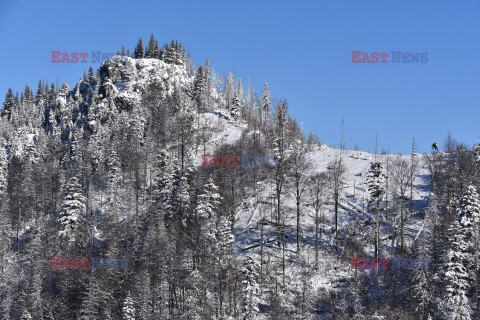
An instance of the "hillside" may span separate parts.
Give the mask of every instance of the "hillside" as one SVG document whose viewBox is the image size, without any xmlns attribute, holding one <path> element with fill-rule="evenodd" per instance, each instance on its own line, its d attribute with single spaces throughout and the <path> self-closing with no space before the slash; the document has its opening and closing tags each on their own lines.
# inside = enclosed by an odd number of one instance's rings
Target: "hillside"
<svg viewBox="0 0 480 320">
<path fill-rule="evenodd" d="M 456 279 L 466 279 L 467 269 L 454 265 L 474 255 L 475 214 L 480 214 L 480 205 L 475 187 L 479 182 L 480 146 L 472 150 L 459 145 L 441 152 L 433 147 L 431 154 L 383 155 L 328 147 L 312 134 L 305 133 L 289 112 L 287 101 L 271 97 L 268 83 L 260 96 L 232 74 L 218 75 L 208 60 L 198 68 L 179 43 L 174 41 L 157 51 L 152 42 L 145 54 L 137 48 L 133 58 L 121 53 L 104 62 L 96 72 L 92 68 L 72 89 L 65 83 L 59 88 L 40 81 L 36 94 L 27 86 L 20 98 L 8 92 L 0 120 L 0 252 L 2 256 L 0 318 L 5 319 L 234 319 L 413 319 L 440 318 L 445 307 L 444 288 L 454 288 Z M 404 261 L 399 268 L 395 259 L 424 259 L 429 265 L 424 269 Z M 354 258 L 369 260 L 371 268 L 354 268 Z M 387 268 L 379 268 L 371 259 L 388 259 Z M 246 155 L 258 157 L 259 163 L 246 163 Z M 204 155 L 219 157 L 205 164 Z M 238 165 L 225 161 L 237 157 Z"/>
</svg>

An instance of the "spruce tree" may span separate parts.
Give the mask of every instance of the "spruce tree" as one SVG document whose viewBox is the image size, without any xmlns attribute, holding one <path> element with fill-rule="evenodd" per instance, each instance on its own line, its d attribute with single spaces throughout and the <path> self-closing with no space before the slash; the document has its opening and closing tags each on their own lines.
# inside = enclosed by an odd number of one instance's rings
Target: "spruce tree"
<svg viewBox="0 0 480 320">
<path fill-rule="evenodd" d="M 157 41 L 155 39 L 153 34 L 152 33 L 148 45 L 145 51 L 145 58 L 159 58 L 159 50 Z"/>
<path fill-rule="evenodd" d="M 258 263 L 251 255 L 247 255 L 243 263 L 242 271 L 244 276 L 244 280 L 242 281 L 243 303 L 243 320 L 251 320 L 256 319 L 259 310 L 258 306 L 259 302 L 260 289 L 257 281 L 258 277 Z"/>
<path fill-rule="evenodd" d="M 122 307 L 122 319 L 125 320 L 135 320 L 135 309 L 133 299 L 129 296 L 131 295 L 126 295 L 128 296 L 124 299 Z"/>
<path fill-rule="evenodd" d="M 2 198 L 2 197 L 7 189 L 8 177 L 8 163 L 7 154 L 4 146 L 0 143 L 0 203 Z"/>
<path fill-rule="evenodd" d="M 174 170 L 174 181 L 172 191 L 172 210 L 168 214 L 168 218 L 172 218 L 176 217 L 176 222 L 184 226 L 186 225 L 187 218 L 190 212 L 191 204 L 191 200 L 189 191 L 190 185 L 188 179 L 188 174 L 184 172 L 183 173 L 181 169 L 177 164 Z"/>
<path fill-rule="evenodd" d="M 110 215 L 112 219 L 116 222 L 118 219 L 120 214 L 119 211 L 119 201 L 118 197 L 119 185 L 121 178 L 121 162 L 115 150 L 112 150 L 109 160 L 108 165 L 109 168 L 108 173 L 108 186 L 109 190 L 108 197 L 108 206 Z"/>
<path fill-rule="evenodd" d="M 451 247 L 446 256 L 445 275 L 445 279 L 446 285 L 444 298 L 445 300 L 444 311 L 444 316 L 449 320 L 470 320 L 471 318 L 472 311 L 469 304 L 469 300 L 467 296 L 470 289 L 468 272 L 464 262 L 468 259 L 467 249 L 468 251 L 468 245 L 465 241 L 465 235 L 458 221 L 454 221 L 452 225 L 449 229 Z"/>
<path fill-rule="evenodd" d="M 479 277 L 480 259 L 478 248 L 480 245 L 480 199 L 475 187 L 470 185 L 464 194 L 460 199 L 457 211 L 459 222 L 464 239 L 467 245 L 465 252 L 468 256 L 464 263 L 465 266 L 470 275 L 469 285 L 474 288 L 475 296 L 476 313 L 480 312 L 480 281 Z"/>
<path fill-rule="evenodd" d="M 62 210 L 59 216 L 59 221 L 60 227 L 59 234 L 60 238 L 67 240 L 70 243 L 76 242 L 82 245 L 81 240 L 86 232 L 85 227 L 85 198 L 82 194 L 81 186 L 77 177 L 71 177 L 68 182 L 66 188 L 66 195 L 62 204 Z"/>
<path fill-rule="evenodd" d="M 134 51 L 133 58 L 138 59 L 140 59 L 144 57 L 144 46 L 141 37 L 137 44 Z"/>
<path fill-rule="evenodd" d="M 185 64 L 186 60 L 185 51 L 180 44 L 172 39 L 170 45 L 165 44 L 160 53 L 160 59 L 169 64 L 175 64 L 180 65 Z"/>
<path fill-rule="evenodd" d="M 37 90 L 35 96 L 35 105 L 36 103 L 38 108 L 42 107 L 44 96 L 44 88 L 43 84 L 41 80 L 40 79 L 38 85 Z"/>
<path fill-rule="evenodd" d="M 208 245 L 212 245 L 215 243 L 216 229 L 215 224 L 217 216 L 216 214 L 220 204 L 221 196 L 217 192 L 218 188 L 213 182 L 210 178 L 205 185 L 202 194 L 198 195 L 197 202 L 196 211 L 200 221 L 200 227 L 202 232 L 202 236 L 206 239 Z"/>
<path fill-rule="evenodd" d="M 235 93 L 230 106 L 230 113 L 234 119 L 238 119 L 240 115 L 240 110 L 241 108 L 240 101 L 236 93 Z"/>
<path fill-rule="evenodd" d="M 3 106 L 2 112 L 2 116 L 6 116 L 10 121 L 12 113 L 15 105 L 15 97 L 12 89 L 10 88 L 9 88 L 4 101 Z"/>
<path fill-rule="evenodd" d="M 480 165 L 480 142 L 476 144 L 473 149 L 475 162 L 476 162 L 479 167 Z"/>
<path fill-rule="evenodd" d="M 458 219 L 463 231 L 465 236 L 465 241 L 473 248 L 477 246 L 474 242 L 475 232 L 475 225 L 478 224 L 480 217 L 480 202 L 478 194 L 474 186 L 468 186 L 466 191 L 461 198 L 457 209 Z"/>
<path fill-rule="evenodd" d="M 88 83 L 91 85 L 96 85 L 96 79 L 93 68 L 94 67 L 90 66 L 88 72 Z"/>
<path fill-rule="evenodd" d="M 222 216 L 219 221 L 217 229 L 217 233 L 219 237 L 219 241 L 218 245 L 222 255 L 227 256 L 230 254 L 230 247 L 232 243 L 234 243 L 235 239 L 234 235 L 232 233 L 232 224 L 231 220 L 224 216 Z M 225 262 L 227 261 L 222 261 Z"/>
<path fill-rule="evenodd" d="M 169 163 L 169 158 L 167 153 L 165 150 L 161 150 L 157 157 L 156 161 L 156 165 L 154 169 L 154 177 L 156 186 L 154 190 L 155 200 L 159 202 L 162 209 L 166 212 L 171 209 L 171 195 L 173 186 L 172 182 L 173 178 L 173 174 L 172 169 Z"/>
<path fill-rule="evenodd" d="M 371 163 L 370 168 L 367 174 L 367 180 L 368 190 L 370 197 L 369 206 L 373 205 L 376 207 L 378 202 L 380 202 L 382 198 L 385 191 L 385 176 L 383 172 L 383 169 L 380 162 Z"/>
<path fill-rule="evenodd" d="M 23 93 L 23 98 L 21 102 L 25 104 L 32 103 L 34 102 L 34 99 L 33 92 L 29 87 L 27 84 Z"/>
<path fill-rule="evenodd" d="M 200 66 L 197 73 L 195 77 L 194 86 L 194 93 L 193 97 L 196 102 L 199 109 L 200 110 L 205 110 L 207 106 L 208 98 L 208 76 L 207 71 L 204 67 Z"/>
<path fill-rule="evenodd" d="M 270 91 L 268 83 L 266 83 L 264 87 L 264 90 L 262 96 L 261 110 L 262 112 L 262 121 L 263 123 L 268 125 L 270 123 L 272 103 L 271 102 Z"/>
<path fill-rule="evenodd" d="M 97 311 L 99 308 L 101 291 L 99 287 L 98 281 L 93 276 L 89 282 L 80 307 L 79 316 L 79 320 L 86 320 L 95 319 L 98 315 Z"/>
<path fill-rule="evenodd" d="M 375 223 L 375 229 L 374 233 L 375 237 L 374 241 L 375 249 L 375 257 L 377 258 L 379 254 L 380 238 L 380 204 L 382 200 L 385 189 L 385 176 L 380 162 L 375 162 L 371 164 L 371 165 L 369 170 L 367 174 L 367 180 L 368 190 L 370 194 L 370 199 L 368 205 L 370 211 L 375 210 L 376 214 Z"/>
</svg>

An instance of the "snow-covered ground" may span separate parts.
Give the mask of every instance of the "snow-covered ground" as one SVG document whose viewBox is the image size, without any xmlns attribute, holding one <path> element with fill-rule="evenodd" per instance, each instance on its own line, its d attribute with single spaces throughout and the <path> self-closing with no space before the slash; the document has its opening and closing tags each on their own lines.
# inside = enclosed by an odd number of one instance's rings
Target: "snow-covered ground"
<svg viewBox="0 0 480 320">
<path fill-rule="evenodd" d="M 341 157 L 346 169 L 341 192 L 338 220 L 339 229 L 347 228 L 356 218 L 366 218 L 366 209 L 369 196 L 366 183 L 368 171 L 372 162 L 377 161 L 386 166 L 387 159 L 401 158 L 410 162 L 410 155 L 376 155 L 361 151 L 335 149 L 322 144 L 306 154 L 306 159 L 312 163 L 308 176 L 325 171 L 332 161 Z M 275 184 L 272 180 L 258 182 L 258 201 L 252 193 L 238 208 L 235 218 L 236 241 L 235 250 L 237 259 L 241 261 L 247 253 L 256 255 L 260 261 L 260 221 L 263 214 L 270 219 L 269 206 L 263 206 L 259 203 L 270 203 Z M 350 257 L 340 257 L 328 249 L 333 242 L 334 216 L 334 208 L 331 200 L 327 199 L 322 211 L 328 221 L 322 225 L 320 260 L 319 271 L 314 271 L 311 286 L 315 291 L 331 292 L 344 289 L 347 281 L 354 276 L 356 270 L 352 270 Z M 201 114 L 200 124 L 212 128 L 214 132 L 206 147 L 206 152 L 212 154 L 220 146 L 237 142 L 247 125 L 233 120 L 220 109 L 213 112 Z M 294 263 L 297 254 L 295 241 L 296 215 L 294 198 L 287 193 L 283 198 L 283 205 L 286 209 L 286 223 L 288 238 L 285 249 L 287 262 L 286 281 L 292 284 L 299 283 L 298 278 L 305 271 L 304 267 Z M 302 206 L 302 224 L 304 247 L 302 257 L 307 264 L 313 267 L 315 260 L 314 240 L 315 214 L 311 206 L 306 205 Z M 415 205 L 415 212 L 420 213 L 425 209 L 430 195 L 428 175 L 428 171 L 422 160 L 422 156 L 418 155 L 418 168 L 414 181 L 413 197 Z M 278 262 L 282 257 L 282 250 L 276 246 L 275 240 L 276 235 L 274 227 L 264 227 L 264 256 L 269 255 Z M 422 229 L 423 215 L 415 214 L 409 217 L 405 226 L 406 243 L 411 243 Z M 195 163 L 200 166 L 202 150 L 196 153 Z M 363 249 L 373 257 L 373 245 Z M 384 243 L 384 249 L 393 243 Z M 367 269 L 357 272 L 368 272 Z M 386 231 L 385 226 L 381 231 Z"/>
</svg>

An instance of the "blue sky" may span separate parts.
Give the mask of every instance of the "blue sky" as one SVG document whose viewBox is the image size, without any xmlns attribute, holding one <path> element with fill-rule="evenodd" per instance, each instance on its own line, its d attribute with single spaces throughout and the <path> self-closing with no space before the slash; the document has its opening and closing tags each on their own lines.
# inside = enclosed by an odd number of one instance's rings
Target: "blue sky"
<svg viewBox="0 0 480 320">
<path fill-rule="evenodd" d="M 116 52 L 123 44 L 132 51 L 140 36 L 146 42 L 152 32 L 161 44 L 176 38 L 189 50 L 197 64 L 203 64 L 207 57 L 219 74 L 231 70 L 246 82 L 248 76 L 259 92 L 267 81 L 274 97 L 287 99 L 292 114 L 303 123 L 305 130 L 315 132 L 327 145 L 339 145 L 341 118 L 345 119 L 344 139 L 348 148 L 358 147 L 363 150 L 374 152 L 376 133 L 379 147 L 406 154 L 410 152 L 411 138 L 415 137 L 420 152 L 429 151 L 432 141 L 442 143 L 449 131 L 458 140 L 470 146 L 479 141 L 480 133 L 480 1 L 474 1 L 291 1 L 129 1 L 32 1 L 0 0 L 0 95 L 2 103 L 9 86 L 19 92 L 28 84 L 35 92 L 39 79 L 74 85 L 90 65 L 96 68 L 100 64 L 51 64 L 51 51 L 74 52 Z M 428 64 L 351 64 L 351 50 L 365 52 L 428 52 Z"/>
</svg>

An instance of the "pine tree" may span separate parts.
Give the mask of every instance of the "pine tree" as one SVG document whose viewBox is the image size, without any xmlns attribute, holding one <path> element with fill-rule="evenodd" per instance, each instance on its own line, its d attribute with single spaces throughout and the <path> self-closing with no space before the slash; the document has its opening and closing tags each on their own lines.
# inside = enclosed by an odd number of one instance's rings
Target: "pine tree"
<svg viewBox="0 0 480 320">
<path fill-rule="evenodd" d="M 21 102 L 26 104 L 31 103 L 35 102 L 34 101 L 33 91 L 30 89 L 28 85 L 26 85 L 23 94 L 23 100 L 22 98 Z"/>
<path fill-rule="evenodd" d="M 185 51 L 180 44 L 172 39 L 170 45 L 165 44 L 160 53 L 160 59 L 169 64 L 175 64 L 180 65 L 185 64 L 186 60 Z"/>
<path fill-rule="evenodd" d="M 271 102 L 270 91 L 268 83 L 266 83 L 264 87 L 264 90 L 262 96 L 261 110 L 262 112 L 262 122 L 265 124 L 270 124 L 272 103 Z"/>
<path fill-rule="evenodd" d="M 97 311 L 99 307 L 100 301 L 99 303 L 101 291 L 95 278 L 91 278 L 88 284 L 88 290 L 86 294 L 82 300 L 82 302 L 79 314 L 80 314 L 79 320 L 88 320 L 96 318 L 98 316 Z"/>
<path fill-rule="evenodd" d="M 70 131 L 70 147 L 68 157 L 69 155 L 69 161 L 68 165 L 70 169 L 70 172 L 73 174 L 79 170 L 81 164 L 82 156 L 82 151 L 81 144 L 79 140 L 81 137 L 81 129 L 75 129 Z"/>
<path fill-rule="evenodd" d="M 186 280 L 189 287 L 190 288 L 188 297 L 187 298 L 187 305 L 191 306 L 184 316 L 188 319 L 192 319 L 197 320 L 209 318 L 205 316 L 206 310 L 208 306 L 206 305 L 207 297 L 210 293 L 206 285 L 206 281 L 202 273 L 197 269 L 192 271 L 189 275 Z"/>
<path fill-rule="evenodd" d="M 1 142 L 0 145 L 0 257 L 2 262 L 4 258 L 9 250 L 10 246 L 10 241 L 12 234 L 10 222 L 10 218 L 7 214 L 8 207 L 9 197 L 7 193 L 8 181 L 8 161 L 6 151 Z M 0 274 L 3 274 L 4 264 L 2 263 L 0 267 Z"/>
<path fill-rule="evenodd" d="M 457 211 L 459 222 L 465 236 L 465 241 L 470 245 L 472 249 L 476 247 L 476 244 L 474 243 L 475 231 L 475 226 L 480 220 L 480 202 L 478 194 L 474 186 L 468 186 L 466 191 L 460 200 L 459 205 Z"/>
<path fill-rule="evenodd" d="M 468 245 L 465 241 L 465 235 L 458 221 L 454 221 L 452 225 L 449 229 L 451 245 L 451 249 L 447 253 L 445 269 L 445 276 L 446 286 L 444 314 L 448 320 L 470 320 L 472 312 L 467 295 L 470 288 L 468 279 L 469 279 L 468 271 L 464 264 L 468 257 L 467 251 L 468 249 Z"/>
<path fill-rule="evenodd" d="M 382 198 L 385 191 L 385 177 L 382 166 L 381 166 L 380 162 L 375 162 L 370 164 L 371 165 L 369 170 L 367 174 L 367 181 L 368 189 L 370 197 L 369 205 L 373 204 L 376 206 L 378 202 L 380 202 Z"/>
<path fill-rule="evenodd" d="M 474 159 L 478 166 L 479 165 L 480 167 L 480 142 L 476 144 L 473 148 L 474 155 Z"/>
<path fill-rule="evenodd" d="M 140 59 L 144 57 L 144 46 L 141 37 L 137 44 L 134 51 L 133 58 L 138 59 Z"/>
<path fill-rule="evenodd" d="M 85 220 L 84 216 L 85 212 L 85 198 L 82 194 L 81 185 L 76 177 L 71 177 L 68 182 L 66 189 L 67 192 L 62 204 L 62 210 L 59 216 L 59 222 L 60 226 L 59 235 L 62 239 L 66 239 L 69 243 L 74 242 L 79 242 L 85 233 Z"/>
<path fill-rule="evenodd" d="M 207 106 L 208 98 L 208 83 L 209 79 L 208 76 L 207 71 L 204 67 L 200 66 L 197 73 L 195 77 L 194 86 L 194 96 L 193 94 L 194 99 L 197 103 L 199 110 L 205 110 Z"/>
<path fill-rule="evenodd" d="M 244 280 L 242 281 L 243 289 L 243 320 L 251 320 L 255 319 L 259 311 L 258 307 L 260 291 L 259 286 L 257 282 L 258 274 L 258 267 L 257 262 L 251 255 L 247 255 L 243 263 L 242 271 L 244 275 Z"/>
<path fill-rule="evenodd" d="M 174 181 L 172 191 L 172 210 L 168 214 L 168 218 L 172 218 L 176 215 L 177 222 L 184 226 L 185 226 L 188 214 L 190 213 L 191 204 L 191 200 L 189 190 L 190 185 L 189 184 L 188 178 L 186 173 L 182 172 L 181 168 L 177 166 L 174 170 Z"/>
<path fill-rule="evenodd" d="M 122 309 L 122 316 L 123 320 L 135 320 L 135 309 L 133 299 L 129 296 L 131 295 L 126 295 L 128 296 L 124 299 Z"/>
<path fill-rule="evenodd" d="M 160 54 L 158 44 L 156 40 L 155 39 L 153 34 L 152 33 L 148 45 L 145 51 L 145 58 L 159 58 Z"/>
<path fill-rule="evenodd" d="M 12 112 L 15 106 L 15 97 L 12 89 L 10 88 L 9 88 L 4 101 L 3 106 L 2 112 L 2 116 L 6 116 L 9 121 L 11 118 Z"/>
<path fill-rule="evenodd" d="M 121 178 L 121 162 L 115 150 L 112 150 L 109 160 L 108 165 L 109 169 L 108 174 L 108 189 L 109 187 L 108 202 L 109 212 L 112 218 L 116 221 L 119 217 L 119 206 L 118 199 L 117 194 L 118 196 L 119 185 Z"/>
<path fill-rule="evenodd" d="M 171 195 L 173 186 L 172 182 L 173 178 L 173 174 L 171 166 L 169 164 L 169 160 L 167 152 L 163 150 L 157 155 L 156 165 L 154 169 L 154 177 L 156 186 L 154 192 L 156 200 L 160 202 L 162 209 L 166 212 L 171 209 Z"/>
<path fill-rule="evenodd" d="M 7 188 L 8 178 L 8 170 L 7 172 L 8 167 L 8 163 L 7 154 L 4 146 L 0 143 L 0 203 L 2 198 L 2 197 L 5 192 Z"/>
<path fill-rule="evenodd" d="M 470 275 L 469 285 L 474 288 L 477 313 L 480 312 L 480 280 L 479 276 L 480 264 L 480 258 L 478 248 L 480 245 L 480 232 L 479 228 L 480 224 L 480 201 L 479 196 L 474 186 L 468 186 L 466 191 L 460 199 L 457 211 L 459 222 L 464 238 L 464 240 L 468 246 L 465 252 L 468 256 L 467 260 L 463 262 Z"/>
<path fill-rule="evenodd" d="M 238 119 L 240 115 L 240 107 L 241 109 L 240 101 L 237 95 L 238 94 L 234 94 L 232 101 L 230 105 L 230 113 L 234 119 Z"/>
<path fill-rule="evenodd" d="M 88 83 L 91 85 L 96 85 L 96 79 L 93 68 L 94 67 L 90 66 L 88 72 Z"/>
<path fill-rule="evenodd" d="M 44 87 L 41 79 L 39 81 L 37 89 L 35 96 L 35 103 L 40 110 L 43 106 L 44 98 L 45 91 L 44 93 Z"/>
<path fill-rule="evenodd" d="M 219 237 L 219 241 L 218 245 L 221 251 L 224 255 L 228 255 L 230 251 L 230 247 L 232 243 L 234 243 L 235 239 L 234 235 L 232 233 L 232 224 L 231 220 L 226 217 L 222 216 L 219 221 L 217 230 L 218 229 L 217 233 Z"/>
<path fill-rule="evenodd" d="M 382 200 L 385 189 L 385 176 L 381 165 L 378 161 L 371 164 L 371 165 L 369 170 L 367 174 L 367 180 L 368 190 L 370 194 L 370 200 L 367 206 L 372 210 L 374 208 L 376 209 L 375 228 L 375 238 L 374 242 L 375 248 L 375 257 L 378 257 L 380 243 L 380 204 Z"/>
<path fill-rule="evenodd" d="M 203 189 L 203 193 L 198 196 L 197 201 L 196 211 L 200 221 L 201 230 L 203 236 L 210 245 L 215 243 L 215 236 L 216 230 L 215 223 L 217 215 L 216 214 L 220 204 L 221 196 L 217 192 L 218 188 L 213 182 L 210 178 L 205 185 Z"/>
<path fill-rule="evenodd" d="M 328 167 L 327 167 L 329 179 L 331 185 L 333 196 L 334 207 L 335 233 L 335 243 L 338 244 L 338 216 L 340 200 L 340 192 L 343 187 L 343 181 L 346 171 L 346 167 L 343 161 L 342 157 L 337 157 L 330 162 Z"/>
<path fill-rule="evenodd" d="M 428 312 L 433 297 L 432 294 L 433 290 L 432 289 L 434 280 L 437 280 L 435 275 L 428 269 L 424 268 L 420 268 L 412 270 L 412 280 L 413 284 L 412 297 L 414 300 L 413 304 L 417 307 L 415 311 L 421 312 L 423 320 L 425 318 Z M 424 245 L 421 251 L 424 251 Z"/>
</svg>

